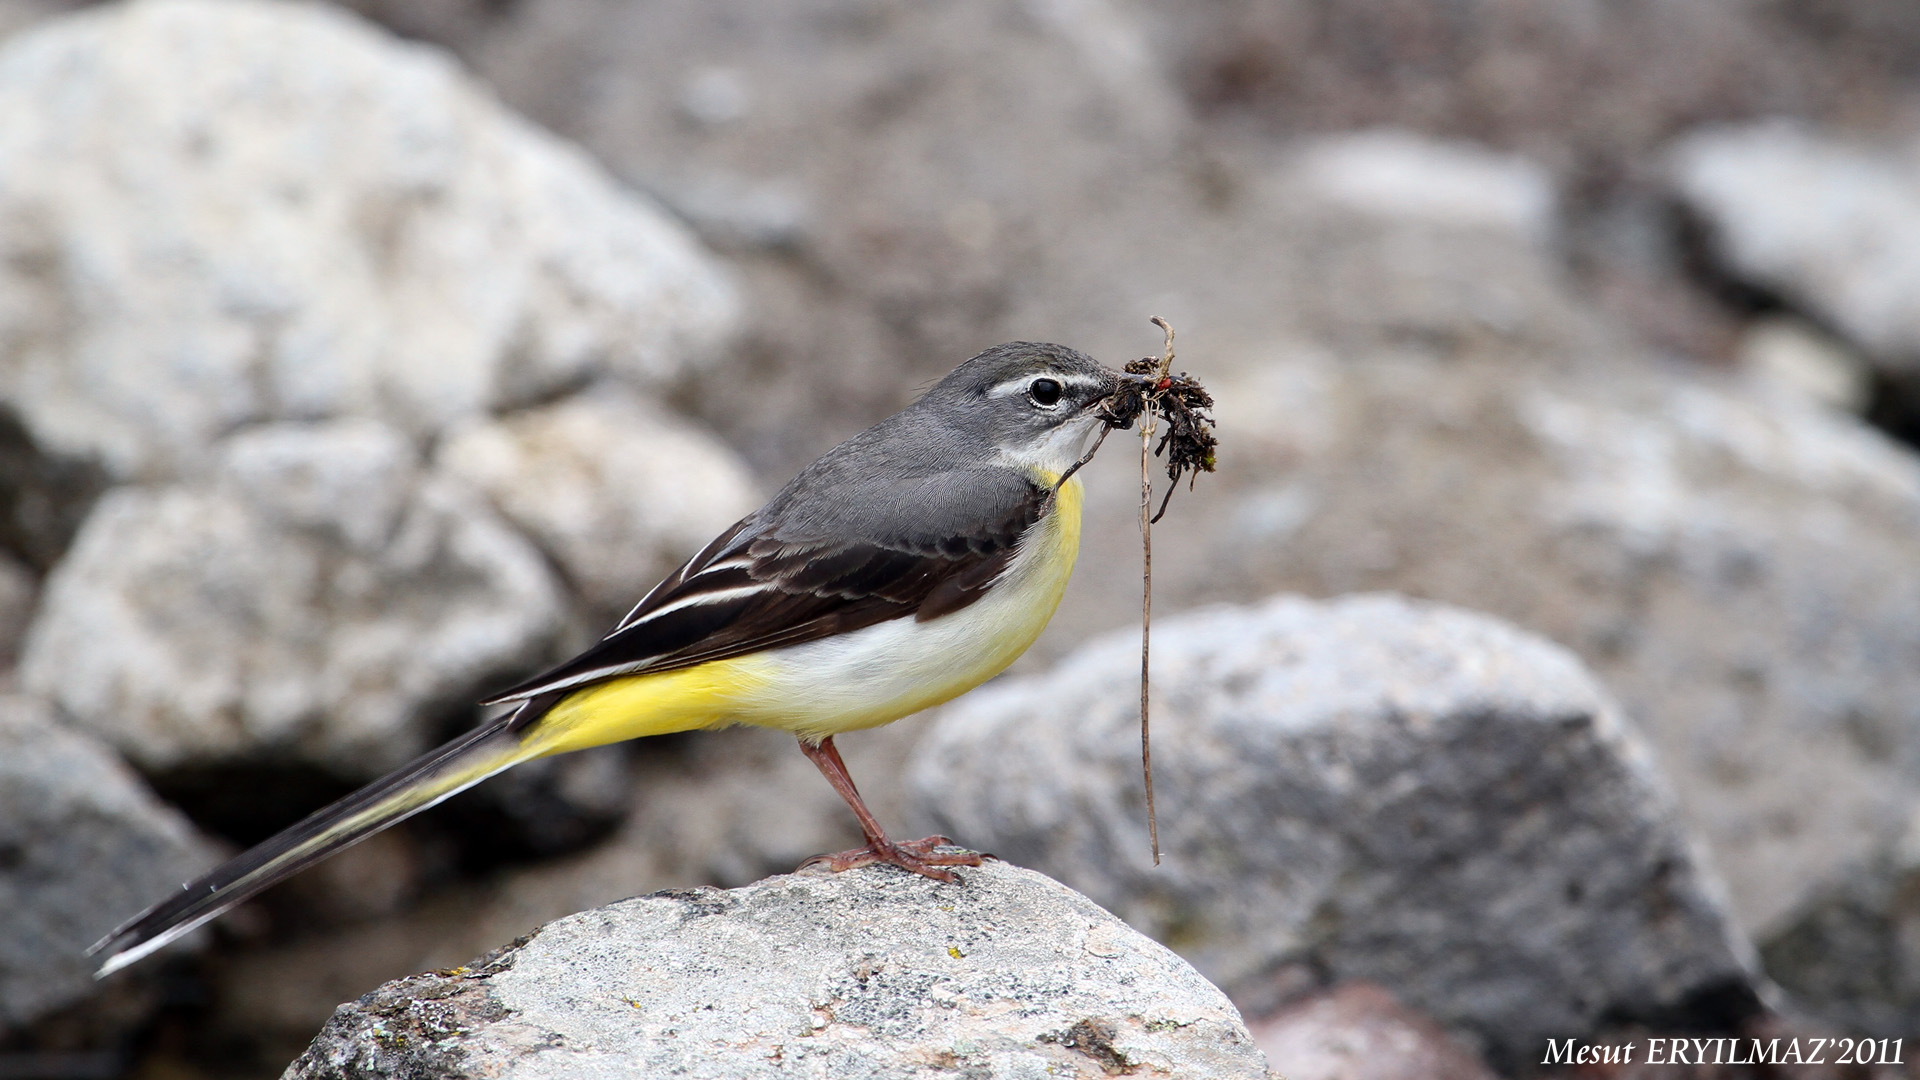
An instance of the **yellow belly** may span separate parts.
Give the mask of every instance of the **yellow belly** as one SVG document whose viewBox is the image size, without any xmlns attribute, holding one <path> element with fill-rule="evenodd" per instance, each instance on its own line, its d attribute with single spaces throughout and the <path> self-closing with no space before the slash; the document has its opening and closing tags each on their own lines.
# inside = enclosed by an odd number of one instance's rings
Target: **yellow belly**
<svg viewBox="0 0 1920 1080">
<path fill-rule="evenodd" d="M 635 675 L 584 688 L 561 701 L 528 735 L 542 753 L 559 753 L 642 736 L 744 723 L 785 730 L 813 741 L 841 732 L 881 725 L 958 696 L 1004 670 L 1036 640 L 1058 607 L 1078 554 L 1082 493 L 1081 482 L 1075 477 L 1061 487 L 1053 510 L 1024 536 L 1006 571 L 978 602 L 926 623 L 904 617 L 827 639 L 663 673 Z"/>
</svg>

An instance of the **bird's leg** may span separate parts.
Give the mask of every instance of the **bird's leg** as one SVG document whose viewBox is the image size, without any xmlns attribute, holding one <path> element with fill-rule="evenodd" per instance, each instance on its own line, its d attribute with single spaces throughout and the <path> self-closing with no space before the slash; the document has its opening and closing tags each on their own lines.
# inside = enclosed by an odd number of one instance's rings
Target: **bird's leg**
<svg viewBox="0 0 1920 1080">
<path fill-rule="evenodd" d="M 944 836 L 933 836 L 911 841 L 895 842 L 889 839 L 860 796 L 830 735 L 815 746 L 802 737 L 800 748 L 853 810 L 868 841 L 865 847 L 828 855 L 815 856 L 803 863 L 803 867 L 823 863 L 835 872 L 878 863 L 886 863 L 939 881 L 956 882 L 955 874 L 940 867 L 957 865 L 978 866 L 983 860 L 979 854 L 965 851 L 941 852 L 934 849 L 952 842 Z"/>
</svg>

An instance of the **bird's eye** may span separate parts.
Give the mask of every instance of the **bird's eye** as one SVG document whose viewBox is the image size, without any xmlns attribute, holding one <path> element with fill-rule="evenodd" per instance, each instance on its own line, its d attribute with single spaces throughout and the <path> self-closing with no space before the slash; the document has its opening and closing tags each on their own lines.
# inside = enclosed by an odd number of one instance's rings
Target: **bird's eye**
<svg viewBox="0 0 1920 1080">
<path fill-rule="evenodd" d="M 1056 405 L 1060 401 L 1063 389 L 1061 383 L 1050 378 L 1038 378 L 1029 385 L 1029 395 L 1036 404 L 1045 407 Z"/>
</svg>

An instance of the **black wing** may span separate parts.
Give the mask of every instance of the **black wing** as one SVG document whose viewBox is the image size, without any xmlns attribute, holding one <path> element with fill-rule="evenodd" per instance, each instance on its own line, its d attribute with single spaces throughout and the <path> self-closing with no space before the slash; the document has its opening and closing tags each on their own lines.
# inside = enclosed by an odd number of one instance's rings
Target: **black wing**
<svg viewBox="0 0 1920 1080">
<path fill-rule="evenodd" d="M 805 527 L 781 520 L 781 499 L 736 524 L 653 589 L 608 636 L 568 662 L 495 696 L 487 704 L 516 700 L 632 674 L 663 671 L 826 638 L 909 615 L 923 622 L 964 608 L 980 598 L 1013 558 L 1020 536 L 1050 510 L 1052 490 L 1008 469 L 993 469 L 902 482 L 885 498 L 856 509 L 867 521 L 831 520 L 809 513 Z"/>
</svg>

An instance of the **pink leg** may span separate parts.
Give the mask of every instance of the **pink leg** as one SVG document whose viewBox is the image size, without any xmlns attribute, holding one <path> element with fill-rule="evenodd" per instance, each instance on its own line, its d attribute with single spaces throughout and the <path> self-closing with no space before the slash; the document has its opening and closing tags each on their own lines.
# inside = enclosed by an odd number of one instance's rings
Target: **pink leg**
<svg viewBox="0 0 1920 1080">
<path fill-rule="evenodd" d="M 834 873 L 877 863 L 886 863 L 939 881 L 956 882 L 956 875 L 939 867 L 959 865 L 981 866 L 982 856 L 969 851 L 939 852 L 934 849 L 952 843 L 947 837 L 937 836 L 897 843 L 889 839 L 860 796 L 830 736 L 815 745 L 800 739 L 800 747 L 854 812 L 868 841 L 865 847 L 809 859 L 803 866 L 825 863 Z"/>
</svg>

